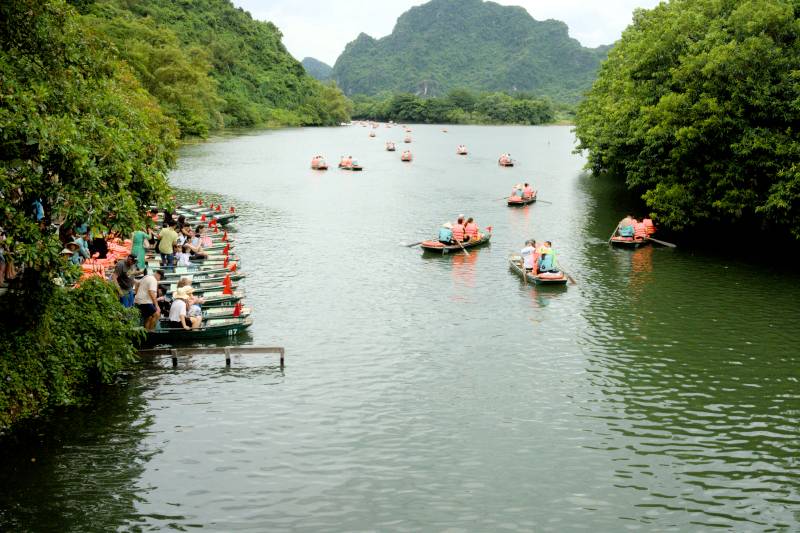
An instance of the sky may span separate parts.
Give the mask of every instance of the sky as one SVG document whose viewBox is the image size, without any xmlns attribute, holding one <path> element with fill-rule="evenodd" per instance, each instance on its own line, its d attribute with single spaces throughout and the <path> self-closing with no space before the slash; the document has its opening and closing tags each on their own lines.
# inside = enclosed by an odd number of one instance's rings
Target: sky
<svg viewBox="0 0 800 533">
<path fill-rule="evenodd" d="M 398 17 L 412 6 L 423 4 L 424 0 L 233 0 L 234 5 L 249 11 L 255 19 L 271 21 L 282 31 L 284 44 L 292 55 L 299 59 L 309 56 L 322 60 L 332 66 L 346 45 L 362 32 L 376 38 L 390 34 Z M 536 20 L 555 19 L 568 23 L 570 36 L 589 47 L 612 43 L 618 39 L 624 29 L 631 21 L 632 13 L 635 8 L 651 8 L 658 4 L 659 0 L 496 0 L 499 4 L 523 6 Z"/>
</svg>

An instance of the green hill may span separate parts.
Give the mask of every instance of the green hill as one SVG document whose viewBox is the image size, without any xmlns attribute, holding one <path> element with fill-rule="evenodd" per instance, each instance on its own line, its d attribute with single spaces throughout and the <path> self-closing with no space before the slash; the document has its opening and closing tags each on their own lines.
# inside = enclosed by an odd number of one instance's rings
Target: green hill
<svg viewBox="0 0 800 533">
<path fill-rule="evenodd" d="M 330 79 L 332 71 L 332 67 L 325 63 L 312 57 L 306 57 L 301 62 L 307 73 L 318 80 L 325 81 Z"/>
<path fill-rule="evenodd" d="M 568 36 L 568 28 L 563 22 L 552 20 L 536 21 L 522 7 L 509 7 L 480 0 L 434 0 L 411 9 L 399 17 L 392 34 L 377 40 L 363 33 L 346 47 L 333 68 L 333 78 L 347 95 L 378 93 L 382 91 L 409 92 L 424 96 L 439 96 L 454 88 L 465 88 L 480 91 L 531 92 L 561 101 L 574 102 L 591 86 L 601 61 L 606 57 L 609 47 L 585 48 Z"/>
<path fill-rule="evenodd" d="M 285 125 L 334 125 L 348 119 L 349 103 L 335 86 L 322 83 L 309 76 L 300 63 L 288 53 L 281 41 L 281 33 L 272 23 L 256 21 L 244 10 L 235 8 L 229 0 L 72 0 L 82 13 L 87 25 L 111 40 L 116 46 L 118 55 L 130 64 L 143 86 L 157 99 L 168 115 L 178 122 L 182 134 L 205 135 L 208 131 L 222 126 Z"/>
</svg>

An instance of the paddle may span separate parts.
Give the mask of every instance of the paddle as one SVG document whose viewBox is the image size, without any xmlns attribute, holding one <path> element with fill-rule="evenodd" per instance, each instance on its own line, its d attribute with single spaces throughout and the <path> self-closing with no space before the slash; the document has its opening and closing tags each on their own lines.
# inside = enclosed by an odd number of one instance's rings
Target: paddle
<svg viewBox="0 0 800 533">
<path fill-rule="evenodd" d="M 413 247 L 417 246 L 421 244 L 426 241 L 420 241 L 418 242 L 406 245 L 402 245 L 408 247 Z"/>
<path fill-rule="evenodd" d="M 608 240 L 609 244 L 610 243 L 612 239 L 617 232 L 619 228 L 619 224 L 618 224 L 615 229 L 612 233 Z"/>
<path fill-rule="evenodd" d="M 563 264 L 559 262 L 559 266 L 561 270 L 565 275 L 570 283 L 574 285 L 576 282 L 572 276 L 563 268 Z"/>
<path fill-rule="evenodd" d="M 537 197 L 537 202 L 542 202 L 548 204 L 553 204 L 553 202 L 545 200 L 539 199 Z"/>
<path fill-rule="evenodd" d="M 467 256 L 471 255 L 469 253 L 463 245 L 461 241 L 456 241 Z"/>
<path fill-rule="evenodd" d="M 649 240 L 667 247 L 674 248 L 678 247 L 677 246 L 677 245 L 668 242 L 655 239 L 651 237 L 648 237 L 648 241 Z"/>
</svg>

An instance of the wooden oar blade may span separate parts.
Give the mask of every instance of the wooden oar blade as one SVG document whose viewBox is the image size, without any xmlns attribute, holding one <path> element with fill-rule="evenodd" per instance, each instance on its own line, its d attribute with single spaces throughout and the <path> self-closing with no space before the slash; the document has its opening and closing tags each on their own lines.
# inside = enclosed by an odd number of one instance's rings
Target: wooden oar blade
<svg viewBox="0 0 800 533">
<path fill-rule="evenodd" d="M 676 248 L 678 246 L 675 244 L 671 243 L 652 238 L 653 237 L 648 237 L 648 239 L 654 242 L 664 246 L 672 248 Z"/>
</svg>

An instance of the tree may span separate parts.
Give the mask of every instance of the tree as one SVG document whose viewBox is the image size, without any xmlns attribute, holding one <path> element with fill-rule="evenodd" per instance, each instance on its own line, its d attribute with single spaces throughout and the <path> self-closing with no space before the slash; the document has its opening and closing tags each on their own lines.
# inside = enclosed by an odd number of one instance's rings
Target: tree
<svg viewBox="0 0 800 533">
<path fill-rule="evenodd" d="M 795 0 L 673 0 L 648 11 L 636 10 L 633 21 L 602 67 L 597 81 L 579 108 L 576 123 L 580 150 L 589 150 L 589 166 L 596 172 L 609 172 L 623 178 L 631 189 L 638 191 L 661 224 L 679 230 L 700 224 L 738 223 L 786 230 L 800 240 L 800 183 L 797 178 L 800 153 L 797 128 L 800 123 L 800 4 Z"/>
</svg>

